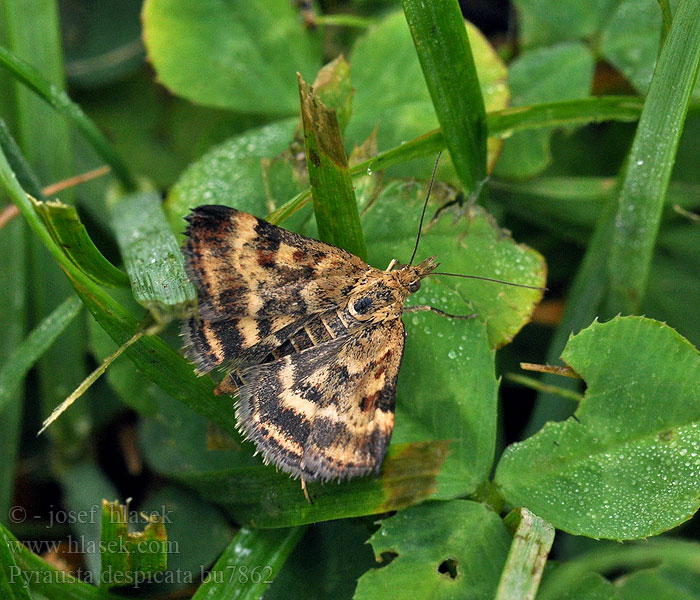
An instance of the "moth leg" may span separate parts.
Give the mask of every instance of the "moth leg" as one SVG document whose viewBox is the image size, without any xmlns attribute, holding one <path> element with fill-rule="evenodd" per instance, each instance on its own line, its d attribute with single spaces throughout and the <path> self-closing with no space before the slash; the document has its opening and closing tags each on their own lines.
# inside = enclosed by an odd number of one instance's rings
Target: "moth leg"
<svg viewBox="0 0 700 600">
<path fill-rule="evenodd" d="M 305 497 L 309 503 L 309 504 L 313 505 L 313 502 L 308 492 L 307 486 L 306 485 L 306 481 L 303 476 L 300 479 L 301 483 L 301 487 Z"/>
<path fill-rule="evenodd" d="M 430 311 L 447 318 L 460 319 L 469 319 L 477 317 L 479 313 L 475 313 L 468 315 L 454 315 L 443 311 L 434 307 L 426 305 L 415 305 L 417 306 L 404 307 L 402 313 L 419 312 L 425 312 Z"/>
</svg>

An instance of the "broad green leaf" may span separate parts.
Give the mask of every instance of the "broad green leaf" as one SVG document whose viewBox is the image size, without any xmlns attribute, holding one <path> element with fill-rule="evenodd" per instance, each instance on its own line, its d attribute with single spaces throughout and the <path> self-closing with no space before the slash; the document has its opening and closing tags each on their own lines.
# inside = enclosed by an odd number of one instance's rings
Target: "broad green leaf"
<svg viewBox="0 0 700 600">
<path fill-rule="evenodd" d="M 111 205 L 113 228 L 131 283 L 133 293 L 136 300 L 151 311 L 158 321 L 164 322 L 175 317 L 184 317 L 194 305 L 196 293 L 184 270 L 184 259 L 177 241 L 164 215 L 159 194 L 153 191 L 142 191 L 122 196 Z"/>
<path fill-rule="evenodd" d="M 395 555 L 388 565 L 370 570 L 359 579 L 354 600 L 410 599 L 414 600 L 452 598 L 491 600 L 495 594 L 500 574 L 507 556 L 510 537 L 499 517 L 483 505 L 464 500 L 453 500 L 445 502 L 430 502 L 401 512 L 382 522 L 380 529 L 370 539 L 377 561 L 381 562 L 388 553 Z"/>
<path fill-rule="evenodd" d="M 602 56 L 621 72 L 640 94 L 646 94 L 651 81 L 660 46 L 662 23 L 662 14 L 657 0 L 621 0 L 601 32 L 601 40 L 600 49 Z"/>
<path fill-rule="evenodd" d="M 700 597 L 700 577 L 698 573 L 683 569 L 676 569 L 666 566 L 637 572 L 624 578 L 617 587 L 618 597 L 622 600 L 694 600 Z"/>
<path fill-rule="evenodd" d="M 571 100 L 588 96 L 593 76 L 594 58 L 590 50 L 582 43 L 562 43 L 554 46 L 524 51 L 509 67 L 509 84 L 512 95 L 512 103 L 515 107 L 531 105 L 538 103 Z M 533 176 L 546 167 L 550 160 L 549 147 L 550 130 L 542 130 L 516 133 L 504 142 L 503 151 L 494 170 L 498 176 L 522 179 Z"/>
<path fill-rule="evenodd" d="M 295 178 L 293 166 L 282 159 L 273 158 L 288 149 L 299 119 L 290 119 L 270 124 L 234 137 L 212 149 L 186 170 L 170 190 L 164 205 L 164 209 L 173 230 L 178 233 L 183 231 L 185 224 L 183 217 L 187 215 L 190 209 L 202 204 L 215 204 L 231 206 L 263 218 L 280 203 L 295 195 L 301 188 Z M 265 159 L 271 162 L 269 169 L 264 166 Z"/>
<path fill-rule="evenodd" d="M 643 317 L 618 317 L 607 323 L 595 323 L 569 340 L 562 357 L 587 382 L 586 394 L 574 416 L 564 422 L 548 423 L 535 436 L 507 448 L 498 466 L 495 479 L 507 501 L 516 506 L 526 506 L 565 532 L 599 538 L 632 539 L 659 534 L 689 519 L 697 511 L 700 486 L 700 406 L 693 392 L 700 383 L 700 356 L 695 348 L 668 326 Z"/>
<path fill-rule="evenodd" d="M 604 585 L 607 581 L 601 577 L 596 578 L 594 573 L 615 574 L 626 573 L 617 584 L 623 584 L 626 577 L 634 577 L 633 570 L 653 567 L 664 573 L 683 573 L 697 583 L 700 579 L 700 545 L 694 542 L 666 537 L 629 544 L 614 544 L 587 552 L 557 565 L 546 572 L 537 600 L 580 599 L 603 600 L 619 597 L 611 592 L 619 586 Z M 579 595 L 574 592 L 583 589 L 588 581 L 595 594 Z"/>
<path fill-rule="evenodd" d="M 346 130 L 346 138 L 349 143 L 361 143 L 378 126 L 378 145 L 380 152 L 397 146 L 439 126 L 405 19 L 402 13 L 394 13 L 384 18 L 355 43 L 350 57 L 351 73 L 356 91 L 352 118 Z M 467 22 L 466 27 L 487 112 L 504 108 L 508 103 L 509 91 L 505 81 L 507 72 L 504 64 L 483 35 L 472 25 Z M 416 163 L 403 165 L 393 171 L 399 175 L 429 177 L 436 153 L 420 162 L 417 170 Z M 492 141 L 489 145 L 489 165 L 493 164 L 501 145 Z M 444 179 L 443 173 L 456 177 L 449 161 L 443 161 L 438 179 Z M 393 68 L 387 69 L 387 60 L 392 60 Z"/>
<path fill-rule="evenodd" d="M 288 529 L 260 530 L 242 528 L 226 548 L 215 564 L 206 575 L 202 584 L 194 595 L 192 600 L 256 600 L 264 595 L 269 599 L 268 590 L 278 571 L 282 567 L 304 532 L 303 526 Z"/>
<path fill-rule="evenodd" d="M 354 519 L 344 519 L 311 525 L 306 532 L 265 594 L 265 600 L 294 600 L 300 598 L 313 598 L 317 600 L 334 600 L 344 598 L 351 598 L 357 584 L 357 579 L 367 570 L 375 565 L 374 556 L 370 546 L 366 542 L 370 534 L 369 525 L 366 520 Z"/>
<path fill-rule="evenodd" d="M 557 567 L 553 566 L 550 570 L 545 572 L 543 583 L 537 596 L 537 600 L 620 600 L 612 583 L 600 574 L 590 572 L 582 574 L 568 582 L 566 588 L 557 593 L 552 594 L 547 591 L 546 584 L 548 575 L 552 571 L 556 572 Z"/>
<path fill-rule="evenodd" d="M 700 64 L 700 5 L 694 0 L 681 0 L 653 77 L 623 175 L 614 216 L 614 226 L 607 266 L 607 275 L 610 288 L 606 308 L 608 314 L 637 312 L 647 286 L 649 270 L 661 220 L 662 210 L 686 113 Z"/>
<path fill-rule="evenodd" d="M 484 103 L 475 67 L 473 56 L 459 3 L 455 0 L 445 0 L 435 3 L 426 3 L 419 0 L 402 0 L 404 12 L 438 121 L 455 170 L 463 188 L 468 193 L 479 194 L 482 183 L 486 176 L 487 140 Z"/>
<path fill-rule="evenodd" d="M 620 0 L 562 0 L 554 3 L 547 0 L 515 0 L 515 6 L 519 17 L 520 35 L 521 41 L 525 47 L 542 46 L 564 41 L 589 38 L 598 33 L 601 27 L 607 22 Z"/>
<path fill-rule="evenodd" d="M 442 439 L 453 440 L 446 463 L 438 478 L 438 497 L 452 497 L 472 493 L 487 477 L 492 465 L 495 439 L 497 382 L 495 376 L 493 347 L 507 343 L 527 321 L 541 293 L 490 282 L 434 275 L 423 282 L 421 290 L 409 299 L 409 304 L 427 304 L 456 315 L 478 314 L 477 318 L 469 321 L 453 320 L 431 313 L 414 313 L 403 318 L 407 328 L 406 348 L 398 383 L 395 442 Z M 479 209 L 452 206 L 443 210 L 438 218 L 424 226 L 416 260 L 437 254 L 441 271 L 498 278 L 518 283 L 543 286 L 545 269 L 542 257 L 534 251 L 518 245 L 498 228 L 488 215 Z M 418 219 L 426 191 L 426 186 L 396 182 L 388 185 L 363 216 L 363 225 L 370 253 L 370 265 L 384 269 L 393 258 L 407 262 L 416 239 Z M 443 199 L 435 189 L 427 215 L 432 215 L 449 197 Z M 454 416 L 445 420 L 445 414 Z"/>
<path fill-rule="evenodd" d="M 285 116 L 298 114 L 298 99 L 295 73 L 300 72 L 309 80 L 320 65 L 321 53 L 317 35 L 303 27 L 302 21 L 288 0 L 267 0 L 263 3 L 257 2 L 222 3 L 215 0 L 200 0 L 195 3 L 184 0 L 146 0 L 143 11 L 144 38 L 149 57 L 162 83 L 176 94 L 199 104 L 249 113 Z"/>
<path fill-rule="evenodd" d="M 172 582 L 178 585 L 196 583 L 201 578 L 203 571 L 213 565 L 232 538 L 232 528 L 220 509 L 212 505 L 207 498 L 199 498 L 189 490 L 173 485 L 165 485 L 147 497 L 140 507 L 142 511 L 160 519 L 167 529 L 167 570 L 160 579 L 168 584 L 168 577 L 172 578 Z"/>
</svg>

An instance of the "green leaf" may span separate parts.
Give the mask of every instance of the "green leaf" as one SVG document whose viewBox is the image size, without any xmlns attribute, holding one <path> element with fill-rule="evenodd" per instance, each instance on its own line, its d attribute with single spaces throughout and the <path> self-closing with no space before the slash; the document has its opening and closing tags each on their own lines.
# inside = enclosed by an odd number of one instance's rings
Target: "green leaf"
<svg viewBox="0 0 700 600">
<path fill-rule="evenodd" d="M 376 564 L 370 547 L 366 542 L 369 535 L 369 524 L 360 519 L 344 519 L 311 525 L 308 529 L 265 594 L 265 600 L 294 600 L 300 598 L 313 598 L 317 600 L 335 600 L 341 598 L 351 598 L 357 584 L 357 579 L 367 570 Z"/>
<path fill-rule="evenodd" d="M 700 407 L 692 391 L 700 382 L 700 358 L 696 349 L 669 327 L 656 321 L 639 317 L 618 317 L 607 323 L 595 323 L 570 340 L 562 357 L 587 383 L 587 391 L 574 416 L 563 422 L 549 423 L 535 436 L 506 449 L 498 466 L 495 479 L 508 502 L 516 506 L 526 506 L 565 532 L 599 538 L 632 539 L 656 535 L 689 519 L 699 507 L 700 475 L 700 428 Z"/>
<path fill-rule="evenodd" d="M 46 227 L 51 230 L 53 236 L 73 262 L 79 268 L 94 281 L 100 285 L 117 286 L 127 286 L 129 281 L 127 275 L 108 261 L 93 243 L 79 217 L 75 208 L 57 201 L 43 203 L 35 202 L 35 209 L 41 217 Z"/>
<path fill-rule="evenodd" d="M 659 59 L 629 155 L 620 190 L 608 264 L 608 275 L 610 286 L 607 308 L 609 313 L 633 313 L 637 311 L 646 289 L 650 267 L 666 193 L 692 90 L 700 63 L 700 5 L 694 0 L 681 0 Z"/>
<path fill-rule="evenodd" d="M 303 526 L 286 529 L 262 530 L 242 528 L 231 542 L 206 576 L 203 583 L 194 595 L 192 600 L 256 600 L 266 594 L 278 571 L 282 567 L 304 532 Z"/>
<path fill-rule="evenodd" d="M 395 443 L 422 440 L 453 440 L 445 466 L 438 477 L 438 497 L 446 498 L 470 494 L 487 478 L 492 466 L 495 440 L 497 383 L 495 372 L 493 347 L 507 343 L 527 321 L 542 293 L 488 282 L 442 276 L 425 279 L 420 290 L 409 299 L 409 304 L 427 304 L 456 315 L 478 314 L 477 318 L 469 321 L 453 320 L 431 313 L 416 313 L 405 317 L 407 335 L 405 352 L 397 388 Z M 545 266 L 542 257 L 534 251 L 516 243 L 496 225 L 488 214 L 475 207 L 452 206 L 439 211 L 439 217 L 424 227 L 417 258 L 436 255 L 441 264 L 440 270 L 452 273 L 487 276 L 525 284 L 544 285 Z M 383 269 L 394 258 L 405 262 L 411 254 L 416 237 L 418 220 L 427 189 L 422 185 L 392 182 L 362 216 L 372 266 Z M 434 215 L 451 197 L 441 197 L 439 190 L 434 190 L 427 214 Z"/>
<path fill-rule="evenodd" d="M 531 50 L 523 52 L 509 67 L 509 84 L 513 95 L 512 104 L 517 107 L 530 105 L 538 103 L 571 100 L 588 96 L 593 76 L 594 58 L 590 50 L 582 43 L 563 43 L 555 46 Z M 504 142 L 503 151 L 496 165 L 495 172 L 499 177 L 508 177 L 521 179 L 534 176 L 546 167 L 550 160 L 549 146 L 550 130 L 533 131 L 516 133 Z"/>
<path fill-rule="evenodd" d="M 574 590 L 582 588 L 586 579 L 596 586 L 598 593 L 589 597 L 602 600 L 616 596 L 611 594 L 611 586 L 602 586 L 599 579 L 596 585 L 592 572 L 617 574 L 637 568 L 659 567 L 674 573 L 682 572 L 698 581 L 700 573 L 700 545 L 694 542 L 665 537 L 632 544 L 616 544 L 602 548 L 598 548 L 559 565 L 547 572 L 538 595 L 538 600 L 557 600 L 563 598 L 576 600 L 590 596 L 571 595 Z"/>
<path fill-rule="evenodd" d="M 346 131 L 346 139 L 352 143 L 362 143 L 377 126 L 379 151 L 397 147 L 439 125 L 405 19 L 401 13 L 391 13 L 374 26 L 354 44 L 350 59 L 355 94 L 353 116 Z M 486 39 L 473 25 L 467 23 L 466 27 L 486 110 L 492 111 L 504 108 L 508 104 L 509 92 L 506 82 L 507 71 L 502 61 Z M 430 150 L 429 158 L 417 163 L 408 163 L 394 170 L 393 175 L 429 177 L 437 151 Z M 437 180 L 445 179 L 446 174 L 457 180 L 449 161 L 443 161 Z M 500 149 L 500 143 L 489 144 L 489 166 L 493 164 Z M 389 57 L 396 68 L 386 68 Z"/>
<path fill-rule="evenodd" d="M 231 206 L 263 218 L 280 203 L 295 195 L 300 189 L 299 183 L 295 181 L 293 167 L 284 160 L 273 160 L 278 167 L 274 173 L 275 177 L 269 177 L 271 170 L 265 170 L 262 162 L 282 153 L 288 149 L 298 122 L 296 118 L 275 122 L 234 137 L 213 148 L 200 159 L 189 166 L 170 190 L 164 204 L 164 209 L 173 231 L 183 232 L 185 224 L 183 217 L 187 215 L 190 209 L 201 204 L 214 204 Z"/>
<path fill-rule="evenodd" d="M 550 524 L 535 515 L 525 508 L 520 508 L 509 514 L 505 519 L 505 524 L 513 531 L 513 538 L 507 560 L 501 576 L 495 600 L 508 600 L 512 598 L 535 598 L 545 564 L 554 539 L 554 529 Z"/>
<path fill-rule="evenodd" d="M 300 72 L 308 79 L 320 66 L 321 54 L 317 36 L 304 28 L 292 5 L 285 0 L 269 0 L 264 3 L 237 2 L 223 3 L 213 0 L 203 0 L 193 3 L 183 0 L 146 0 L 143 11 L 144 38 L 150 59 L 161 81 L 174 93 L 204 105 L 250 113 L 285 116 L 298 114 L 298 106 L 295 73 Z"/>
<path fill-rule="evenodd" d="M 5 600 L 32 600 L 28 585 L 27 580 L 18 565 L 15 559 L 15 555 L 17 542 L 11 539 L 6 531 L 0 527 L 0 591 Z"/>
<path fill-rule="evenodd" d="M 437 118 L 454 166 L 463 188 L 469 193 L 478 193 L 486 174 L 486 131 L 484 102 L 462 14 L 457 0 L 447 0 L 435 3 L 426 3 L 419 0 L 402 0 L 405 15 Z"/>
<path fill-rule="evenodd" d="M 567 40 L 588 38 L 596 34 L 609 19 L 620 0 L 565 0 L 557 2 L 551 2 L 547 0 L 515 0 L 514 4 L 518 11 L 521 41 L 525 47 L 545 45 Z"/>
<path fill-rule="evenodd" d="M 101 567 L 100 584 L 108 587 L 117 586 L 132 582 L 142 577 L 146 579 L 151 574 L 162 572 L 167 568 L 167 532 L 161 516 L 151 515 L 143 531 L 129 532 L 129 524 L 131 516 L 128 512 L 128 505 L 122 505 L 117 501 L 109 502 L 103 498 L 102 502 L 100 547 Z"/>
<path fill-rule="evenodd" d="M 343 56 L 341 55 L 320 69 L 313 84 L 313 89 L 316 94 L 329 109 L 335 110 L 340 130 L 343 131 L 349 122 L 352 112 L 352 103 L 354 92 L 350 76 L 350 66 Z"/>
<path fill-rule="evenodd" d="M 71 575 L 57 569 L 30 551 L 20 542 L 0 523 L 0 545 L 4 540 L 10 547 L 17 565 L 21 570 L 21 574 L 15 573 L 15 580 L 18 575 L 26 577 L 33 598 L 43 598 L 50 600 L 120 600 L 124 597 L 112 594 L 81 581 Z"/>
<path fill-rule="evenodd" d="M 115 175 L 126 189 L 135 189 L 135 182 L 131 174 L 117 154 L 94 123 L 85 114 L 79 105 L 72 102 L 66 93 L 62 91 L 44 78 L 39 71 L 4 48 L 0 47 L 0 65 L 6 68 L 18 79 L 41 98 L 48 103 L 60 113 L 67 117 L 76 128 L 80 130 L 96 151 L 110 166 Z M 43 134 L 40 140 L 41 146 L 51 150 L 52 145 L 48 143 L 46 138 Z M 52 124 L 37 128 L 43 132 L 56 129 L 56 125 Z M 35 118 L 33 112 L 31 118 Z"/>
<path fill-rule="evenodd" d="M 298 482 L 266 465 L 225 467 L 215 470 L 210 467 L 204 472 L 196 472 L 188 457 L 174 456 L 170 458 L 171 464 L 180 459 L 179 472 L 171 471 L 167 474 L 195 490 L 209 500 L 221 505 L 240 523 L 253 527 L 270 528 L 285 527 L 334 519 L 379 514 L 407 507 L 425 500 L 435 492 L 436 476 L 444 464 L 448 445 L 446 441 L 393 445 L 385 458 L 379 478 L 367 477 L 340 484 L 307 484 L 313 503 L 307 501 Z M 251 462 L 251 449 L 238 459 L 238 463 Z M 172 441 L 164 440 L 168 445 L 172 454 L 173 450 Z"/>
<path fill-rule="evenodd" d="M 368 571 L 359 579 L 354 600 L 369 598 L 373 600 L 410 598 L 414 600 L 447 598 L 480 599 L 489 600 L 494 597 L 501 571 L 506 559 L 510 538 L 499 517 L 481 504 L 463 500 L 453 500 L 446 502 L 430 502 L 401 512 L 382 522 L 380 530 L 370 538 L 376 559 L 381 562 L 387 553 L 396 555 L 386 566 Z"/>
<path fill-rule="evenodd" d="M 79 313 L 82 305 L 78 297 L 72 296 L 65 300 L 47 317 L 40 322 L 24 340 L 13 351 L 4 361 L 0 370 L 0 411 L 5 409 L 19 391 L 19 387 L 26 375 L 35 363 L 54 342 Z"/>
<path fill-rule="evenodd" d="M 618 597 L 622 600 L 694 600 L 700 597 L 700 579 L 697 574 L 684 569 L 674 569 L 667 566 L 641 571 L 624 578 L 617 587 Z"/>
<path fill-rule="evenodd" d="M 601 32 L 600 50 L 602 57 L 619 70 L 640 94 L 646 94 L 654 72 L 654 68 L 659 52 L 662 29 L 662 13 L 658 1 L 621 0 Z"/>
<path fill-rule="evenodd" d="M 131 283 L 132 291 L 137 302 L 148 308 L 158 321 L 163 322 L 176 317 L 183 317 L 189 312 L 194 304 L 196 293 L 185 272 L 184 259 L 177 241 L 164 215 L 159 194 L 153 191 L 145 191 L 122 196 L 111 205 L 113 228 Z"/>
<path fill-rule="evenodd" d="M 358 210 L 349 170 L 348 161 L 335 112 L 326 108 L 299 75 L 299 85 L 307 167 L 316 220 L 320 239 L 341 247 L 366 261 L 367 252 L 360 223 Z"/>
</svg>

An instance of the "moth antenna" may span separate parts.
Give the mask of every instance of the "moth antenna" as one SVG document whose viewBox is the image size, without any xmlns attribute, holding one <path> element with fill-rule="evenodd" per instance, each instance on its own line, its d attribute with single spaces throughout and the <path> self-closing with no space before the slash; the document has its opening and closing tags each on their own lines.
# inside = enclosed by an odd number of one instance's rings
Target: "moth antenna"
<svg viewBox="0 0 700 600">
<path fill-rule="evenodd" d="M 516 283 L 497 279 L 480 276 L 443 272 L 431 272 L 426 276 L 436 275 L 440 275 L 458 277 L 474 279 L 498 283 L 515 287 L 518 287 L 546 292 L 549 288 Z"/>
<path fill-rule="evenodd" d="M 434 182 L 438 165 L 442 152 L 441 150 L 437 156 L 431 177 L 427 194 L 424 203 L 420 220 L 416 241 L 408 266 L 411 266 L 416 255 L 421 235 L 422 227 L 428 203 Z"/>
</svg>

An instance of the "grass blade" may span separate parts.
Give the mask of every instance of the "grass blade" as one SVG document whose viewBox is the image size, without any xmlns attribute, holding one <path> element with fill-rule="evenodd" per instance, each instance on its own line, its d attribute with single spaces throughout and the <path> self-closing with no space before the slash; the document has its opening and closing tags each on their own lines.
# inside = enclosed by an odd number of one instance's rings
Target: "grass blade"
<svg viewBox="0 0 700 600">
<path fill-rule="evenodd" d="M 683 0 L 679 5 L 656 67 L 628 159 L 619 195 L 608 268 L 609 286 L 608 313 L 633 313 L 637 311 L 646 288 L 651 260 L 660 223 L 662 210 L 680 136 L 700 63 L 700 4 L 695 0 Z"/>
<path fill-rule="evenodd" d="M 207 575 L 205 580 L 191 600 L 256 600 L 262 597 L 268 586 L 300 539 L 305 529 L 304 527 L 295 527 L 269 530 L 241 528 Z"/>
<path fill-rule="evenodd" d="M 457 0 L 444 0 L 440 2 L 426 2 L 419 0 L 402 0 L 403 8 L 442 132 L 456 171 L 463 185 L 468 192 L 476 191 L 486 176 L 487 140 L 485 108 L 464 21 Z"/>
<path fill-rule="evenodd" d="M 113 172 L 125 189 L 130 190 L 136 189 L 135 180 L 122 160 L 92 120 L 90 120 L 80 107 L 69 98 L 67 94 L 49 83 L 39 71 L 4 48 L 0 46 L 0 65 L 7 69 L 19 80 L 59 112 L 67 117 L 83 134 L 97 152 L 111 168 Z"/>
<path fill-rule="evenodd" d="M 183 317 L 193 305 L 196 296 L 195 291 L 185 272 L 183 255 L 163 212 L 159 194 L 154 191 L 145 191 L 123 196 L 111 208 L 113 228 L 132 286 L 132 291 L 136 300 L 151 311 L 158 322 L 166 322 L 172 318 Z"/>
<path fill-rule="evenodd" d="M 42 321 L 12 353 L 6 360 L 0 369 L 0 411 L 2 411 L 15 396 L 24 377 L 36 362 L 80 312 L 82 304 L 77 297 L 71 296 L 63 302 L 47 317 Z"/>
<path fill-rule="evenodd" d="M 504 522 L 513 532 L 513 540 L 504 569 L 501 576 L 495 600 L 523 599 L 528 600 L 533 600 L 537 592 L 548 555 L 554 540 L 555 531 L 552 525 L 535 515 L 525 508 L 515 510 L 506 517 Z"/>
<path fill-rule="evenodd" d="M 129 285 L 129 280 L 126 274 L 111 263 L 96 247 L 89 236 L 74 207 L 56 201 L 45 203 L 36 202 L 35 207 L 59 244 L 64 249 L 76 266 L 97 283 L 101 285 L 116 287 L 121 287 Z"/>
<path fill-rule="evenodd" d="M 318 229 L 320 239 L 343 248 L 366 261 L 367 252 L 362 231 L 346 154 L 335 112 L 327 109 L 299 75 L 299 85 L 309 179 Z"/>
</svg>

